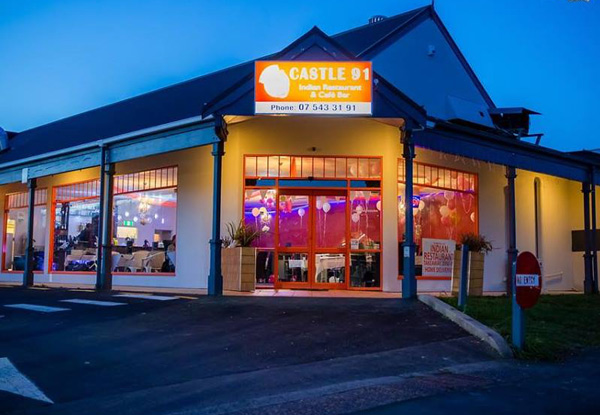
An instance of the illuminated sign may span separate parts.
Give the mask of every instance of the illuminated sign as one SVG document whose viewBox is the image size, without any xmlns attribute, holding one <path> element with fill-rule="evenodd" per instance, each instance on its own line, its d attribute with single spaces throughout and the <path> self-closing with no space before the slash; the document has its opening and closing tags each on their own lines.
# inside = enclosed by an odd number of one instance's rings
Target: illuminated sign
<svg viewBox="0 0 600 415">
<path fill-rule="evenodd" d="M 372 115 L 372 67 L 371 62 L 349 62 L 267 61 L 255 61 L 255 114 L 358 115 Z"/>
</svg>

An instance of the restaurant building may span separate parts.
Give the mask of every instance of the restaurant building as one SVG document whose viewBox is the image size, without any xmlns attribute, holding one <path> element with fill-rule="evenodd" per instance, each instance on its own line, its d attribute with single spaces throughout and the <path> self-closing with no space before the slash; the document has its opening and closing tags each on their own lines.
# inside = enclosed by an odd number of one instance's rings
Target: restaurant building
<svg viewBox="0 0 600 415">
<path fill-rule="evenodd" d="M 452 270 L 429 263 L 432 243 L 453 249 L 466 233 L 484 235 L 494 247 L 485 257 L 483 291 L 506 292 L 517 252 L 530 250 L 541 260 L 545 291 L 597 291 L 596 183 L 600 182 L 600 155 L 592 151 L 565 153 L 540 145 L 540 135 L 529 134 L 529 118 L 538 113 L 521 107 L 497 108 L 431 6 L 390 17 L 375 16 L 365 25 L 330 37 L 315 27 L 277 53 L 19 133 L 0 133 L 0 195 L 3 199 L 1 281 L 92 284 L 103 290 L 118 285 L 181 288 L 207 288 L 210 294 L 221 294 L 221 235 L 226 223 L 243 221 L 259 230 L 256 272 L 256 286 L 274 288 L 402 291 L 407 298 L 419 291 L 450 291 Z"/>
</svg>

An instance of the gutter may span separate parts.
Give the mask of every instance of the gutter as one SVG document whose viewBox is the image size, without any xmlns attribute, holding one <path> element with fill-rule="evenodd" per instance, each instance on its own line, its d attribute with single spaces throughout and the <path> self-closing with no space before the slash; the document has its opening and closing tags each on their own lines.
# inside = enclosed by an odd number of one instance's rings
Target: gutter
<svg viewBox="0 0 600 415">
<path fill-rule="evenodd" d="M 134 131 L 107 138 L 94 141 L 87 143 L 26 158 L 0 164 L 0 170 L 11 167 L 14 167 L 36 161 L 40 161 L 58 156 L 74 153 L 83 150 L 97 148 L 101 147 L 152 134 L 164 132 L 178 128 L 191 126 L 212 120 L 212 116 L 207 117 L 195 116 L 186 119 Z M 15 138 L 18 139 L 18 134 Z"/>
</svg>

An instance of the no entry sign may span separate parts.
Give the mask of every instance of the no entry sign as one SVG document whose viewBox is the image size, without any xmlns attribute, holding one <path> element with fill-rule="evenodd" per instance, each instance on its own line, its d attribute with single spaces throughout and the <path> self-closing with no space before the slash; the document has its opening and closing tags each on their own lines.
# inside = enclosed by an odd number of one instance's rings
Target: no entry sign
<svg viewBox="0 0 600 415">
<path fill-rule="evenodd" d="M 537 302 L 541 293 L 542 283 L 541 270 L 538 259 L 530 252 L 522 252 L 517 256 L 516 275 L 516 300 L 519 306 L 525 309 L 533 307 Z"/>
</svg>

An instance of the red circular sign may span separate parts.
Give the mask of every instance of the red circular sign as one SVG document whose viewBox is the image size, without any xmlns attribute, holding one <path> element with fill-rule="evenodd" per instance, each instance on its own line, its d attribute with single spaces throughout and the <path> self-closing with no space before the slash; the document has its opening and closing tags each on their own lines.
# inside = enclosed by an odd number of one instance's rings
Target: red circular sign
<svg viewBox="0 0 600 415">
<path fill-rule="evenodd" d="M 516 275 L 516 302 L 523 308 L 532 308 L 537 302 L 541 293 L 542 283 L 542 278 L 540 265 L 535 255 L 530 252 L 522 252 L 517 256 Z"/>
</svg>

